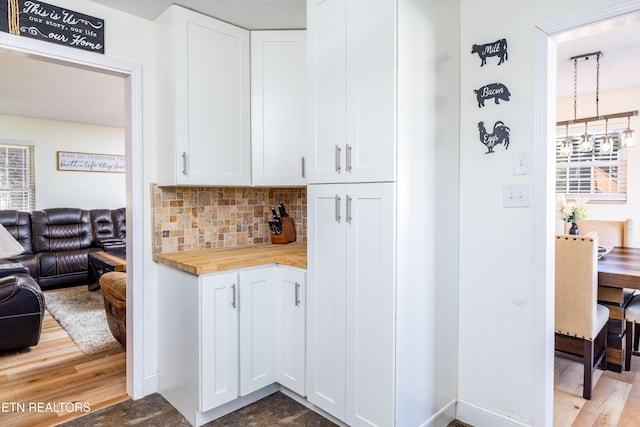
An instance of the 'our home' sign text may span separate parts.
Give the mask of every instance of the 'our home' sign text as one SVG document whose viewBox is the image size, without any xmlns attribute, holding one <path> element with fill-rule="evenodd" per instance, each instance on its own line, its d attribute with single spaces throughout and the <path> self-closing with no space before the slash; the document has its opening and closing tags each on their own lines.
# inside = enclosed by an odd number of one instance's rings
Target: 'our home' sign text
<svg viewBox="0 0 640 427">
<path fill-rule="evenodd" d="M 0 31 L 16 35 L 28 37 L 99 53 L 104 53 L 104 20 L 42 2 L 30 0 L 0 0 Z"/>
</svg>

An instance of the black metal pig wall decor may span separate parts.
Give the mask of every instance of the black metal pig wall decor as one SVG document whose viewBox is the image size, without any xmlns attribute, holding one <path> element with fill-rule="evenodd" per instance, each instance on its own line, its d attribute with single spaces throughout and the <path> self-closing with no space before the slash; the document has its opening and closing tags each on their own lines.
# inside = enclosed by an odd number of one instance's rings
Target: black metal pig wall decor
<svg viewBox="0 0 640 427">
<path fill-rule="evenodd" d="M 486 146 L 488 151 L 484 154 L 494 153 L 494 147 L 499 144 L 503 144 L 505 149 L 508 149 L 510 138 L 510 129 L 501 121 L 495 122 L 492 133 L 488 133 L 484 125 L 484 122 L 480 121 L 478 124 L 479 136 L 480 142 Z"/>
<path fill-rule="evenodd" d="M 507 43 L 506 39 L 501 39 L 494 42 L 483 44 L 473 44 L 472 48 L 471 53 L 477 53 L 481 60 L 481 67 L 486 64 L 486 58 L 495 56 L 499 58 L 499 61 L 497 65 L 501 65 L 505 60 L 508 60 Z"/>
<path fill-rule="evenodd" d="M 499 100 L 510 101 L 511 94 L 508 89 L 504 84 L 500 83 L 492 83 L 484 86 L 474 91 L 476 95 L 477 100 L 479 109 L 485 106 L 484 102 L 492 98 L 495 100 L 495 104 L 499 104 Z"/>
</svg>

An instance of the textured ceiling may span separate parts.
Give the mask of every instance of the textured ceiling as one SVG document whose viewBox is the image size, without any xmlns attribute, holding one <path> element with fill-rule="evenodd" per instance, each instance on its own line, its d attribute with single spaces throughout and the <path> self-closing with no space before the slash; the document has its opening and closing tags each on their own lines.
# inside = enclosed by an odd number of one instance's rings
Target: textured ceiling
<svg viewBox="0 0 640 427">
<path fill-rule="evenodd" d="M 131 14 L 150 20 L 154 20 L 173 3 L 232 24 L 251 30 L 280 29 L 306 29 L 306 0 L 300 0 L 92 0 L 95 2 Z"/>
<path fill-rule="evenodd" d="M 601 92 L 613 91 L 640 87 L 640 14 L 633 14 L 606 21 L 563 34 L 557 38 L 557 97 L 562 98 L 573 97 L 574 89 L 574 63 L 570 58 L 594 52 L 601 51 L 599 84 Z M 596 73 L 596 61 L 594 57 L 586 61 L 577 61 L 577 89 L 578 95 L 595 93 L 597 84 Z"/>
</svg>

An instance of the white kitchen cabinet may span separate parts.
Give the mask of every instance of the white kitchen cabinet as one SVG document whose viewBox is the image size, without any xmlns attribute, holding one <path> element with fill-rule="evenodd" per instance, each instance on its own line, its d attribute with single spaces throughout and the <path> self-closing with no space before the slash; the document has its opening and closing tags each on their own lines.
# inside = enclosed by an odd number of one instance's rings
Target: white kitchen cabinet
<svg viewBox="0 0 640 427">
<path fill-rule="evenodd" d="M 307 0 L 308 69 L 310 86 L 309 91 L 309 122 L 307 183 L 368 182 L 395 181 L 396 175 L 396 1 L 384 0 Z"/>
<path fill-rule="evenodd" d="M 395 183 L 372 184 L 309 185 L 308 194 L 309 233 L 308 238 L 308 298 L 307 393 L 309 401 L 351 426 L 366 425 L 390 426 L 394 424 L 394 373 L 395 259 L 394 243 L 395 235 Z"/>
<path fill-rule="evenodd" d="M 200 278 L 200 302 L 199 306 L 200 320 L 200 400 L 199 411 L 204 412 L 238 398 L 238 275 L 234 273 L 220 275 L 204 276 Z"/>
<path fill-rule="evenodd" d="M 202 414 L 233 400 L 238 397 L 238 276 L 236 272 L 221 274 L 197 276 L 163 265 L 158 265 L 159 277 L 158 307 L 159 311 L 158 366 L 158 391 L 189 420 L 192 425 L 200 425 Z"/>
<path fill-rule="evenodd" d="M 239 276 L 240 288 L 239 305 L 240 321 L 240 395 L 243 396 L 276 382 L 276 359 L 277 355 L 276 328 L 276 316 L 277 288 L 275 278 L 275 271 L 273 267 L 252 270 L 240 271 Z"/>
<path fill-rule="evenodd" d="M 307 86 L 306 81 L 306 30 L 279 30 L 275 31 L 251 31 L 251 103 L 252 115 L 251 119 L 252 137 L 252 184 L 262 186 L 279 186 L 302 185 L 306 183 L 304 154 L 306 131 Z"/>
<path fill-rule="evenodd" d="M 305 382 L 306 376 L 305 350 L 306 324 L 306 275 L 304 270 L 282 266 L 278 266 L 276 271 L 277 297 L 277 346 L 278 350 L 277 365 L 277 382 L 301 396 L 306 396 L 306 386 Z"/>
<path fill-rule="evenodd" d="M 157 93 L 159 151 L 158 179 L 159 185 L 251 185 L 250 110 L 250 44 L 249 31 L 177 6 L 171 6 L 156 21 Z"/>
<path fill-rule="evenodd" d="M 305 345 L 306 339 L 305 318 L 305 270 L 273 264 L 218 273 L 195 275 L 158 263 L 158 308 L 163 315 L 159 317 L 158 391 L 194 425 L 201 425 L 276 391 L 277 382 L 303 397 L 305 393 Z"/>
</svg>

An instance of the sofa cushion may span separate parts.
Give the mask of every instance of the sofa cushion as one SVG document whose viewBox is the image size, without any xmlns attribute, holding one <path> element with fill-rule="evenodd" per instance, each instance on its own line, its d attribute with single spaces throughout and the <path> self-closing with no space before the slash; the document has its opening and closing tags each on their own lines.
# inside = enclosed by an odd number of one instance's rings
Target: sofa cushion
<svg viewBox="0 0 640 427">
<path fill-rule="evenodd" d="M 37 253 L 67 251 L 86 249 L 90 247 L 91 243 L 91 228 L 88 210 L 84 210 L 72 208 L 55 208 L 31 212 L 34 238 L 34 251 Z"/>
<path fill-rule="evenodd" d="M 0 210 L 0 222 L 4 227 L 21 245 L 24 249 L 24 254 L 33 254 L 32 241 L 32 230 L 31 217 L 29 213 L 15 210 Z"/>
</svg>

